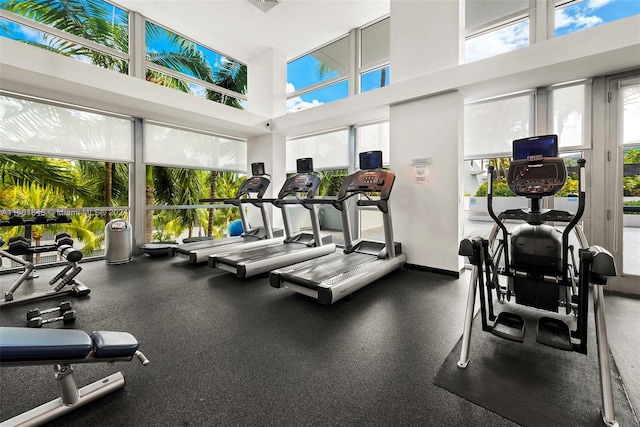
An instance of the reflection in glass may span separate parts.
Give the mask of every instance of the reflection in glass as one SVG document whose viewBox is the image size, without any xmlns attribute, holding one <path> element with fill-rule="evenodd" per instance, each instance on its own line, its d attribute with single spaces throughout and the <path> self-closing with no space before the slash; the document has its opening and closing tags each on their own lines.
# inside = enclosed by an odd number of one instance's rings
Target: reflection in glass
<svg viewBox="0 0 640 427">
<path fill-rule="evenodd" d="M 315 107 L 327 103 L 348 97 L 348 84 L 347 79 L 313 91 L 308 92 L 287 100 L 287 112 L 289 113 Z"/>
<path fill-rule="evenodd" d="M 390 67 L 386 66 L 375 70 L 364 73 L 361 76 L 361 92 L 363 93 L 371 90 L 380 88 L 389 85 L 390 81 L 389 73 Z"/>
<path fill-rule="evenodd" d="M 555 11 L 554 22 L 555 20 L 555 37 L 561 36 L 597 26 L 628 17 L 633 15 L 640 14 L 640 2 L 631 0 L 612 0 L 608 1 L 581 1 L 568 3 L 566 6 L 557 7 Z"/>
<path fill-rule="evenodd" d="M 349 67 L 349 51 L 348 36 L 341 39 L 287 64 L 287 81 L 289 88 L 288 92 L 298 91 L 313 85 L 341 75 L 347 75 Z"/>
<path fill-rule="evenodd" d="M 622 108 L 622 135 L 621 142 L 623 146 L 623 166 L 622 175 L 623 201 L 623 236 L 622 240 L 623 246 L 623 273 L 640 276 L 640 123 L 638 119 L 640 115 L 640 83 L 624 86 L 620 89 Z"/>
<path fill-rule="evenodd" d="M 521 48 L 525 46 L 529 45 L 529 19 L 526 19 L 477 36 L 469 38 L 465 41 L 465 59 L 467 63 Z"/>
</svg>

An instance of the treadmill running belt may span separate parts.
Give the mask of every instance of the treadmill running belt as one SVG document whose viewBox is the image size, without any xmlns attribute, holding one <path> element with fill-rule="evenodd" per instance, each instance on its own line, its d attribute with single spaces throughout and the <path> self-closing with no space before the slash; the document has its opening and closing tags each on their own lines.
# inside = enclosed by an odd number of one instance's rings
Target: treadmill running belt
<svg viewBox="0 0 640 427">
<path fill-rule="evenodd" d="M 245 239 L 239 236 L 237 237 L 230 237 L 218 239 L 205 240 L 196 242 L 189 243 L 185 243 L 177 246 L 175 250 L 181 253 L 188 254 L 194 251 L 200 250 L 200 249 L 226 245 L 233 243 L 241 242 Z"/>
<path fill-rule="evenodd" d="M 228 254 L 217 259 L 221 263 L 231 265 L 236 265 L 240 263 L 249 263 L 253 261 L 265 259 L 293 252 L 308 247 L 305 245 L 290 243 L 285 244 L 279 243 L 281 244 L 252 249 Z"/>
<path fill-rule="evenodd" d="M 342 274 L 359 267 L 364 264 L 378 260 L 378 258 L 374 256 L 366 254 L 356 253 L 345 254 L 340 251 L 331 255 L 311 260 L 310 265 L 301 269 L 295 270 L 290 273 L 282 273 L 281 277 L 283 281 L 293 283 L 311 289 L 317 289 L 322 282 Z"/>
</svg>

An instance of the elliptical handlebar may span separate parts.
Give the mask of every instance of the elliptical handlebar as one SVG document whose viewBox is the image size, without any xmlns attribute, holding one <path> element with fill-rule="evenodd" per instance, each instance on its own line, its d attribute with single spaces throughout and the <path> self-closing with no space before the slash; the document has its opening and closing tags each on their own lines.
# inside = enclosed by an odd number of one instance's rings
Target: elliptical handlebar
<svg viewBox="0 0 640 427">
<path fill-rule="evenodd" d="M 569 233 L 573 230 L 575 226 L 581 219 L 585 210 L 586 200 L 586 171 L 585 167 L 586 163 L 586 159 L 578 159 L 578 188 L 579 192 L 578 205 L 578 209 L 571 220 L 564 229 L 562 235 L 563 259 L 563 281 L 568 281 L 568 267 Z"/>
<path fill-rule="evenodd" d="M 498 218 L 493 209 L 492 203 L 493 197 L 492 193 L 493 185 L 493 173 L 495 168 L 492 165 L 487 168 L 488 179 L 487 192 L 487 207 L 489 215 L 500 228 L 502 231 L 503 237 L 505 266 L 508 270 L 510 263 L 509 256 L 508 243 L 508 232 L 506 227 L 502 221 Z"/>
</svg>

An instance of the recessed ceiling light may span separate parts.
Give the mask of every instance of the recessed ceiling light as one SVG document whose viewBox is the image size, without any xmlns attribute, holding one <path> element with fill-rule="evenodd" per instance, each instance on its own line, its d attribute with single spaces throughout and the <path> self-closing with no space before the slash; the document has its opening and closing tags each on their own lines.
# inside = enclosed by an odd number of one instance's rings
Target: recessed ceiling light
<svg viewBox="0 0 640 427">
<path fill-rule="evenodd" d="M 264 12 L 268 11 L 279 3 L 279 1 L 277 0 L 246 0 L 250 3 L 257 7 Z"/>
</svg>

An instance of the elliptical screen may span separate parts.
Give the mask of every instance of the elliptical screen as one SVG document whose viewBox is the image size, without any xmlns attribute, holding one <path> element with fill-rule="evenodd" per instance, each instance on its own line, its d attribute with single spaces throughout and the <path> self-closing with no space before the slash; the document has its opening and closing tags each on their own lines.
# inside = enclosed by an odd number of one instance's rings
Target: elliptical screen
<svg viewBox="0 0 640 427">
<path fill-rule="evenodd" d="M 557 135 L 546 135 L 544 136 L 539 136 L 520 139 L 513 141 L 513 160 L 524 160 L 529 159 L 531 156 L 558 157 L 558 144 Z"/>
</svg>

